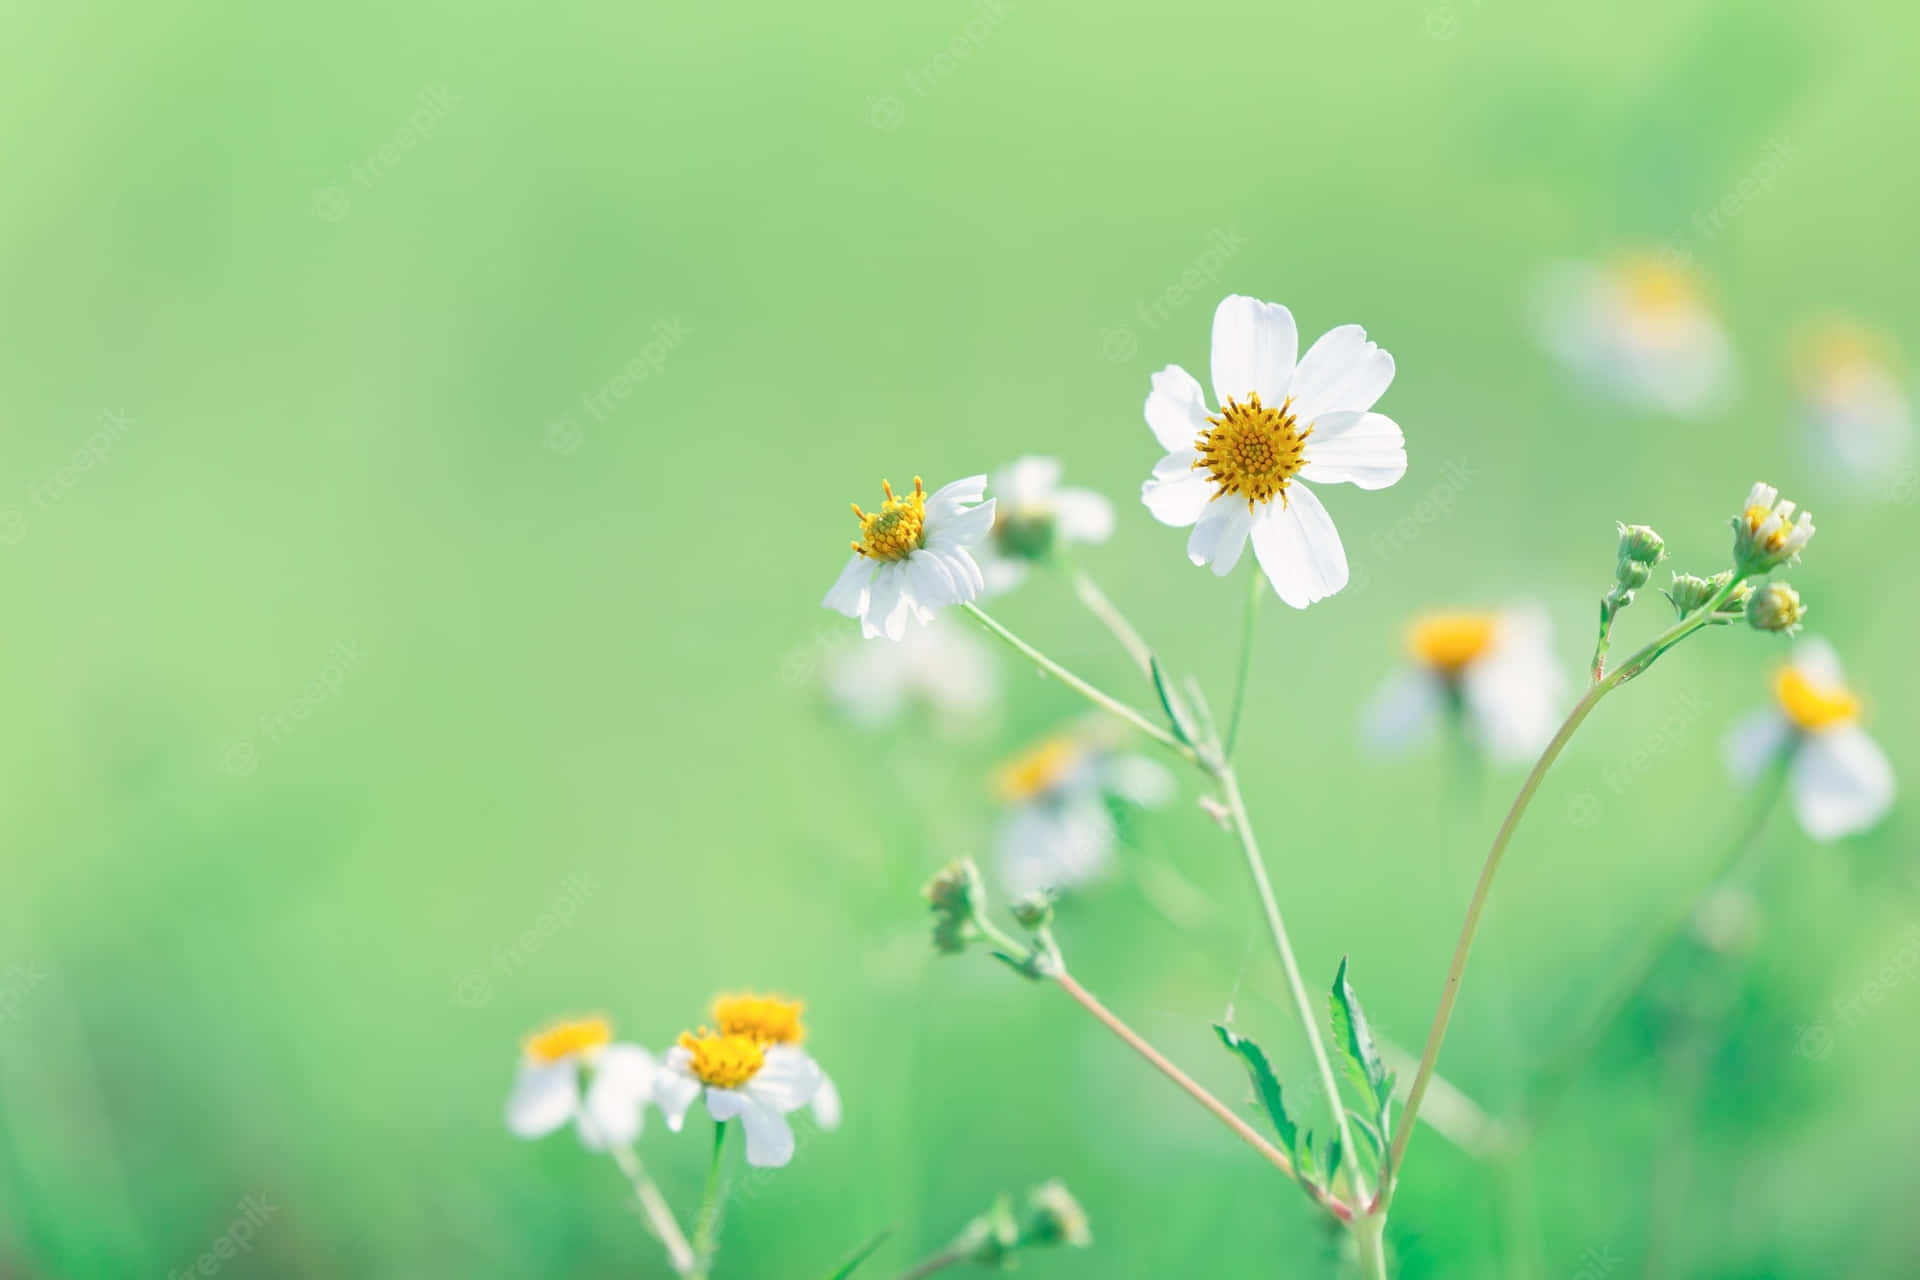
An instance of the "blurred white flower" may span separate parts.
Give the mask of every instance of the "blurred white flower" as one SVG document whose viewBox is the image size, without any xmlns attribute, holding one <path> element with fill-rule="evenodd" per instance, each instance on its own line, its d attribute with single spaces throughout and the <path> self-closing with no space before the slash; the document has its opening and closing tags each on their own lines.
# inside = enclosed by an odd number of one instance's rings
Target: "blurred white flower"
<svg viewBox="0 0 1920 1280">
<path fill-rule="evenodd" d="M 1905 377 L 1892 354 L 1888 340 L 1850 321 L 1829 321 L 1804 342 L 1801 364 L 1802 414 L 1807 451 L 1814 463 L 1834 479 L 1857 492 L 1883 492 L 1912 466 L 1913 457 L 1913 407 Z"/>
<path fill-rule="evenodd" d="M 1408 750 L 1426 737 L 1442 714 L 1451 710 L 1462 714 L 1466 733 L 1495 760 L 1515 763 L 1529 761 L 1545 748 L 1566 710 L 1567 682 L 1551 647 L 1551 626 L 1544 608 L 1526 606 L 1493 613 L 1434 613 L 1415 619 L 1406 636 L 1412 663 L 1389 678 L 1362 709 L 1362 741 L 1376 750 L 1393 754 Z"/>
<path fill-rule="evenodd" d="M 914 698 L 924 699 L 943 725 L 958 727 L 986 720 L 999 694 L 999 672 L 990 649 L 970 630 L 937 616 L 927 627 L 908 630 L 897 644 L 874 645 L 854 640 L 831 658 L 826 675 L 826 689 L 835 706 L 849 719 L 865 728 L 880 728 L 896 719 Z"/>
<path fill-rule="evenodd" d="M 1613 400 L 1679 415 L 1701 413 L 1722 399 L 1732 380 L 1733 362 L 1730 340 L 1693 273 L 1676 254 L 1641 252 L 1608 264 L 1566 264 L 1550 270 L 1541 289 L 1538 322 L 1543 345 L 1595 392 Z"/>
<path fill-rule="evenodd" d="M 642 1129 L 644 1103 L 650 1098 L 658 1066 L 652 1054 L 637 1046 L 612 1043 L 611 1025 L 602 1017 L 558 1022 L 526 1039 L 516 1080 L 505 1109 L 508 1130 L 525 1139 L 544 1135 L 573 1121 L 584 1144 L 592 1149 L 630 1145 Z M 591 1071 L 591 1083 L 582 1093 L 581 1073 Z"/>
<path fill-rule="evenodd" d="M 1093 490 L 1060 487 L 1061 463 L 1052 457 L 1024 456 L 993 474 L 990 487 L 998 507 L 991 537 L 979 550 L 988 594 L 1009 590 L 1023 582 L 1031 565 L 1074 543 L 1100 543 L 1111 537 L 1115 525 L 1112 503 Z"/>
<path fill-rule="evenodd" d="M 898 498 L 884 481 L 885 502 L 879 512 L 868 514 L 855 503 L 853 510 L 861 524 L 862 538 L 852 544 L 854 553 L 823 601 L 823 606 L 861 620 L 864 638 L 886 637 L 897 642 L 905 633 L 910 619 L 925 625 L 939 608 L 973 600 L 984 590 L 983 575 L 969 551 L 988 537 L 996 514 L 994 500 L 982 501 L 987 477 L 979 475 L 953 482 L 929 496 L 916 476 L 913 493 Z"/>
<path fill-rule="evenodd" d="M 796 1142 L 786 1115 L 810 1103 L 818 1093 L 821 1077 L 818 1067 L 803 1051 L 788 1045 L 765 1045 L 748 1036 L 703 1031 L 683 1034 L 667 1054 L 654 1083 L 654 1096 L 671 1130 L 678 1132 L 693 1101 L 702 1095 L 711 1118 L 718 1123 L 739 1119 L 745 1134 L 747 1162 L 756 1167 L 780 1167 L 791 1161 Z"/>
<path fill-rule="evenodd" d="M 716 1025 L 722 1034 L 748 1037 L 765 1046 L 786 1045 L 797 1048 L 805 1040 L 804 1002 L 751 993 L 738 993 L 718 997 L 711 1008 Z M 840 1096 L 830 1077 L 820 1069 L 817 1088 L 811 1101 L 811 1109 L 817 1123 L 825 1130 L 837 1129 L 843 1117 Z"/>
<path fill-rule="evenodd" d="M 1743 716 L 1729 731 L 1723 748 L 1728 769 L 1737 781 L 1750 785 L 1788 753 L 1788 784 L 1796 817 L 1809 836 L 1824 842 L 1867 829 L 1887 813 L 1896 795 L 1896 784 L 1890 760 L 1860 725 L 1861 701 L 1847 686 L 1837 655 L 1826 642 L 1811 638 L 1796 645 L 1789 663 L 1776 672 L 1773 684 L 1775 706 Z"/>
<path fill-rule="evenodd" d="M 1401 479 L 1407 464 L 1402 430 L 1392 420 L 1369 411 L 1393 379 L 1394 361 L 1353 324 L 1326 332 L 1296 363 L 1297 331 L 1288 308 L 1237 295 L 1225 298 L 1214 313 L 1210 374 L 1220 413 L 1210 417 L 1199 382 L 1177 365 L 1154 374 L 1144 414 L 1160 446 L 1168 451 L 1143 486 L 1142 499 L 1157 520 L 1174 527 L 1191 527 L 1188 558 L 1223 577 L 1235 567 L 1248 541 L 1280 599 L 1301 609 L 1344 588 L 1350 575 L 1343 546 L 1328 512 L 1306 483 L 1353 483 L 1363 489 L 1382 489 Z"/>
<path fill-rule="evenodd" d="M 1164 806 L 1176 790 L 1172 775 L 1154 760 L 1111 750 L 1090 731 L 1053 735 L 1002 766 L 995 774 L 995 790 L 1004 807 L 996 835 L 997 871 L 1002 888 L 1013 898 L 1038 890 L 1067 890 L 1097 880 L 1110 866 L 1119 831 L 1108 801 L 1117 800 L 1148 808 Z"/>
</svg>

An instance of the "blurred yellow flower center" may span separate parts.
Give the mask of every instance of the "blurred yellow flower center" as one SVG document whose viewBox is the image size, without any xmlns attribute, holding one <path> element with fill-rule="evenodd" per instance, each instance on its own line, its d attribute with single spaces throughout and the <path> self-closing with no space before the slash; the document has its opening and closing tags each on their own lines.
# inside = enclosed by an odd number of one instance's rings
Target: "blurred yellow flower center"
<svg viewBox="0 0 1920 1280">
<path fill-rule="evenodd" d="M 1698 300 L 1698 291 L 1691 276 L 1672 258 L 1654 255 L 1643 255 L 1628 259 L 1619 269 L 1628 296 L 1635 309 L 1643 311 L 1672 311 L 1691 306 Z"/>
<path fill-rule="evenodd" d="M 1251 394 L 1246 405 L 1229 398 L 1220 415 L 1206 419 L 1212 425 L 1198 437 L 1195 447 L 1201 456 L 1193 467 L 1208 470 L 1217 487 L 1214 499 L 1231 494 L 1246 499 L 1250 512 L 1256 502 L 1269 502 L 1277 495 L 1286 504 L 1285 491 L 1289 480 L 1303 465 L 1304 440 L 1313 432 L 1311 426 L 1302 431 L 1290 411 L 1290 397 L 1279 409 L 1262 405 L 1258 393 Z"/>
<path fill-rule="evenodd" d="M 924 544 L 926 496 L 921 479 L 915 477 L 913 494 L 896 498 L 889 483 L 883 480 L 885 501 L 880 511 L 870 514 L 863 511 L 857 503 L 851 506 L 861 524 L 862 538 L 851 545 L 855 552 L 870 559 L 888 561 L 904 560 Z"/>
<path fill-rule="evenodd" d="M 544 1064 L 552 1064 L 564 1058 L 606 1045 L 612 1038 L 611 1024 L 604 1018 L 593 1018 L 558 1022 L 529 1037 L 524 1044 L 526 1055 L 533 1061 Z"/>
<path fill-rule="evenodd" d="M 1491 645 L 1496 627 L 1496 619 L 1491 613 L 1430 613 L 1417 619 L 1409 629 L 1408 644 L 1415 658 L 1429 667 L 1449 676 L 1457 674 L 1484 654 Z"/>
<path fill-rule="evenodd" d="M 743 1036 L 763 1044 L 798 1044 L 805 1038 L 805 1029 L 801 1018 L 805 1003 L 747 993 L 719 997 L 713 1004 L 713 1014 L 722 1035 Z"/>
<path fill-rule="evenodd" d="M 1746 509 L 1743 515 L 1750 535 L 1757 534 L 1759 529 L 1773 514 L 1772 509 L 1764 506 L 1753 506 Z M 1766 550 L 1776 552 L 1781 550 L 1793 529 L 1792 523 L 1783 519 L 1777 528 L 1767 536 L 1762 545 Z"/>
<path fill-rule="evenodd" d="M 996 794 L 1005 802 L 1014 803 L 1029 800 L 1055 789 L 1070 775 L 1084 757 L 1084 750 L 1079 743 L 1068 737 L 1053 737 L 1000 766 L 994 776 Z"/>
<path fill-rule="evenodd" d="M 1861 710 L 1859 698 L 1843 687 L 1817 685 L 1798 669 L 1790 666 L 1777 671 L 1774 682 L 1775 696 L 1783 712 L 1796 727 L 1805 732 L 1817 732 L 1855 721 Z"/>
</svg>

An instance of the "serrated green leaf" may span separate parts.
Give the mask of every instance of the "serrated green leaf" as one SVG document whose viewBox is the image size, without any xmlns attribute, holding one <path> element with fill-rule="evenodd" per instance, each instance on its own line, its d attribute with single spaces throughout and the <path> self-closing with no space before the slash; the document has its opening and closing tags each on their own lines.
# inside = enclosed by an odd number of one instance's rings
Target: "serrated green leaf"
<svg viewBox="0 0 1920 1280">
<path fill-rule="evenodd" d="M 1182 744 L 1192 747 L 1197 747 L 1191 716 L 1173 689 L 1157 656 L 1149 655 L 1151 673 L 1156 692 L 1175 736 Z"/>
<path fill-rule="evenodd" d="M 1344 1150 L 1340 1139 L 1336 1136 L 1329 1141 L 1326 1155 L 1327 1165 L 1324 1187 L 1331 1191 L 1343 1160 Z"/>
<path fill-rule="evenodd" d="M 1224 1045 L 1241 1059 L 1253 1084 L 1257 1097 L 1285 1148 L 1291 1153 L 1295 1151 L 1298 1140 L 1298 1128 L 1285 1110 L 1281 1086 L 1265 1054 L 1255 1042 L 1239 1035 L 1223 1024 L 1213 1024 L 1216 1032 Z"/>
<path fill-rule="evenodd" d="M 1348 979 L 1348 960 L 1343 956 L 1330 997 L 1330 1010 L 1334 1037 L 1339 1041 L 1348 1076 L 1360 1092 L 1372 1115 L 1382 1118 L 1391 1095 L 1387 1085 L 1387 1075 L 1357 995 Z"/>
<path fill-rule="evenodd" d="M 856 1249 L 852 1255 L 836 1269 L 827 1274 L 824 1280 L 844 1280 L 869 1259 L 894 1233 L 897 1228 L 890 1226 L 880 1231 Z"/>
<path fill-rule="evenodd" d="M 1313 1149 L 1313 1134 L 1308 1130 L 1302 1137 L 1298 1146 L 1293 1152 L 1297 1173 L 1303 1186 L 1315 1185 L 1319 1183 L 1316 1160 Z"/>
</svg>

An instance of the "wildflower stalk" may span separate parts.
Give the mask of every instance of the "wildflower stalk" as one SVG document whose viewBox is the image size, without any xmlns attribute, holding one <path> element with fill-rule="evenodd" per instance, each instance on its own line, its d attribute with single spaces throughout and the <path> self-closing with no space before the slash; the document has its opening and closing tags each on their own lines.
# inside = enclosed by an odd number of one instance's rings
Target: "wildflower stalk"
<svg viewBox="0 0 1920 1280">
<path fill-rule="evenodd" d="M 1116 638 L 1143 675 L 1152 678 L 1152 654 L 1148 645 L 1087 572 L 1077 566 L 1067 568 L 1068 577 L 1078 599 Z"/>
<path fill-rule="evenodd" d="M 1433 1074 L 1492 882 L 1519 822 L 1551 766 L 1592 710 L 1607 694 L 1641 674 L 1668 650 L 1711 622 L 1715 612 L 1732 596 L 1746 575 L 1737 571 L 1710 601 L 1655 638 L 1614 671 L 1593 684 L 1568 715 L 1529 774 L 1494 839 L 1468 907 L 1426 1045 L 1383 1172 L 1382 1187 L 1373 1209 L 1382 1213 L 1391 1200 L 1406 1147 L 1416 1127 L 1415 1122 Z"/>
<path fill-rule="evenodd" d="M 1250 575 L 1251 585 L 1245 608 L 1240 656 L 1233 703 L 1222 753 L 1223 759 L 1230 760 L 1235 750 L 1241 721 L 1254 641 L 1257 610 L 1266 576 L 1257 570 Z"/>
<path fill-rule="evenodd" d="M 693 1249 L 664 1197 L 631 1149 L 619 1144 L 611 1144 L 610 1149 L 614 1160 L 633 1188 L 652 1232 L 667 1251 L 672 1268 L 677 1274 L 687 1275 L 694 1270 L 696 1261 Z"/>
<path fill-rule="evenodd" d="M 959 1249 L 950 1247 L 928 1257 L 899 1275 L 898 1280 L 922 1280 L 948 1268 L 964 1263 L 967 1259 L 967 1254 Z"/>
<path fill-rule="evenodd" d="M 718 1232 L 724 1189 L 722 1174 L 722 1159 L 728 1121 L 716 1121 L 711 1161 L 702 1200 L 697 1215 L 692 1246 L 695 1256 L 694 1268 L 689 1274 L 690 1280 L 708 1280 L 714 1256 L 718 1248 Z"/>
</svg>

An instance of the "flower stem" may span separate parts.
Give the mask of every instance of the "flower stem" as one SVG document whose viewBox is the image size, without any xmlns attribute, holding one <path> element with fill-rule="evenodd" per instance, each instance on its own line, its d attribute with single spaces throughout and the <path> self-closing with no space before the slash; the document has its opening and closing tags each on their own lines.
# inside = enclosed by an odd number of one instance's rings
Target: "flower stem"
<svg viewBox="0 0 1920 1280">
<path fill-rule="evenodd" d="M 1062 988 L 1077 1002 L 1137 1053 L 1184 1090 L 1289 1178 L 1299 1180 L 1291 1160 L 1223 1103 L 1174 1064 L 1103 1005 L 1065 970 L 1053 975 Z M 1351 1208 L 1335 1198 L 1325 1197 L 1322 1202 L 1337 1217 L 1349 1221 L 1354 1214 Z M 1317 1189 L 1303 1183 L 1318 1198 Z"/>
<path fill-rule="evenodd" d="M 1064 668 L 1028 644 L 974 604 L 967 603 L 960 606 L 997 636 L 1040 668 L 1097 705 L 1127 721 L 1147 735 L 1190 762 L 1199 763 L 1198 753 L 1139 711 L 1107 694 Z"/>
<path fill-rule="evenodd" d="M 1714 613 L 1735 591 L 1745 575 L 1736 573 L 1715 597 L 1650 642 L 1618 669 L 1593 684 L 1568 715 L 1529 774 L 1494 839 L 1469 903 L 1425 1048 L 1386 1162 L 1375 1211 L 1383 1211 L 1390 1201 L 1419 1110 L 1433 1074 L 1492 882 L 1519 822 L 1547 773 L 1579 726 L 1603 697 L 1643 672 L 1671 647 L 1711 622 Z"/>
<path fill-rule="evenodd" d="M 727 1121 L 716 1121 L 710 1166 L 701 1203 L 697 1215 L 692 1247 L 695 1255 L 694 1270 L 689 1273 L 691 1280 L 708 1280 L 714 1256 L 718 1247 L 718 1234 L 724 1190 L 722 1174 L 722 1158 L 727 1128 Z"/>
<path fill-rule="evenodd" d="M 1230 760 L 1235 750 L 1243 711 L 1255 634 L 1255 622 L 1266 575 L 1255 566 L 1251 575 L 1251 585 L 1245 608 L 1240 656 L 1233 701 L 1229 717 L 1229 724 L 1222 751 L 1224 759 Z"/>
<path fill-rule="evenodd" d="M 610 1148 L 613 1158 L 632 1186 L 653 1233 L 666 1249 L 673 1271 L 684 1276 L 694 1271 L 695 1259 L 693 1250 L 666 1200 L 631 1149 L 614 1143 Z"/>
<path fill-rule="evenodd" d="M 920 1280 L 953 1266 L 959 1265 L 967 1260 L 967 1255 L 964 1251 L 950 1247 L 924 1259 L 899 1275 L 898 1280 Z"/>
<path fill-rule="evenodd" d="M 1079 600 L 1117 639 L 1144 676 L 1152 679 L 1152 653 L 1143 638 L 1086 572 L 1075 566 L 1068 569 L 1069 579 Z"/>
</svg>

